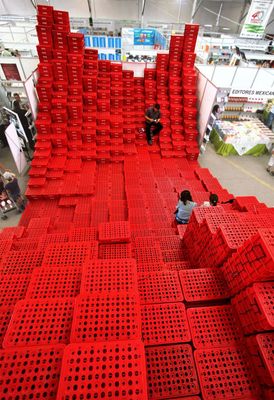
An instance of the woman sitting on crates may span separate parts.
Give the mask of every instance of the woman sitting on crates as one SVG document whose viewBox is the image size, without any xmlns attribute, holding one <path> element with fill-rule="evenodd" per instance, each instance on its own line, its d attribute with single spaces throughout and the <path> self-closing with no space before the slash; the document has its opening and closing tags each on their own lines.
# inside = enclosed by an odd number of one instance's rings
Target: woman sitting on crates
<svg viewBox="0 0 274 400">
<path fill-rule="evenodd" d="M 185 190 L 181 192 L 180 197 L 178 203 L 176 207 L 175 215 L 175 219 L 178 224 L 187 224 L 191 215 L 192 211 L 193 208 L 197 206 L 197 203 L 193 202 L 191 194 L 188 190 Z"/>
<path fill-rule="evenodd" d="M 14 174 L 10 172 L 4 172 L 3 177 L 7 182 L 4 186 L 5 189 L 8 193 L 11 198 L 15 203 L 19 211 L 22 212 L 25 208 L 24 204 L 24 200 L 21 194 L 21 191 L 18 182 L 18 180 Z"/>
</svg>

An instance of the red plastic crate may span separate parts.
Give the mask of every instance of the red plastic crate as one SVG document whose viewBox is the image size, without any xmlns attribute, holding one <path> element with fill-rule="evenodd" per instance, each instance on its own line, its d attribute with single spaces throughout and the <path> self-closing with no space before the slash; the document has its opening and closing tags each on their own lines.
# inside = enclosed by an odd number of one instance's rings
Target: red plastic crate
<svg viewBox="0 0 274 400">
<path fill-rule="evenodd" d="M 141 300 L 141 304 L 158 303 L 166 302 L 166 303 L 179 301 L 183 301 L 183 295 L 180 284 L 177 272 L 171 271 L 160 271 L 162 272 L 142 273 L 138 273 L 138 286 Z"/>
<path fill-rule="evenodd" d="M 239 316 L 244 332 L 247 334 L 268 330 L 274 330 L 274 311 L 273 307 L 274 289 L 274 282 L 262 282 L 253 284 L 253 286 L 248 288 L 240 293 L 231 300 Z"/>
<path fill-rule="evenodd" d="M 38 299 L 57 298 L 73 298 L 77 296 L 80 292 L 81 276 L 81 267 L 77 267 L 73 266 L 74 267 L 39 268 L 34 271 L 32 275 L 26 296 L 26 298 Z"/>
<path fill-rule="evenodd" d="M 34 398 L 39 399 L 44 398 L 50 400 L 56 399 L 57 392 L 62 360 L 64 345 L 46 346 L 6 349 L 0 351 L 0 363 L 1 391 L 2 399 L 29 399 Z"/>
<path fill-rule="evenodd" d="M 25 297 L 28 286 L 30 279 L 30 274 L 9 274 L 1 276 L 0 287 L 0 307 L 8 307 L 12 306 Z"/>
<path fill-rule="evenodd" d="M 136 264 L 135 260 L 130 258 L 120 259 L 112 259 L 96 260 L 92 263 L 84 266 L 81 284 L 81 293 L 113 292 L 133 291 L 137 291 L 137 279 Z"/>
<path fill-rule="evenodd" d="M 84 241 L 88 242 L 91 241 L 95 241 L 97 238 L 97 231 L 95 227 L 86 227 L 88 228 L 83 227 L 83 228 L 76 227 L 72 229 L 69 234 L 69 241 L 74 242 L 80 242 Z"/>
<path fill-rule="evenodd" d="M 142 324 L 142 335 L 145 345 L 156 345 L 187 342 L 191 340 L 187 317 L 185 307 L 183 304 L 178 302 L 179 303 L 153 304 L 141 306 Z"/>
<path fill-rule="evenodd" d="M 177 345 L 156 346 L 146 348 L 147 379 L 148 381 L 148 394 L 150 399 L 166 399 L 181 396 L 196 395 L 200 392 L 196 369 L 194 362 L 191 346 L 187 344 L 179 344 Z"/>
<path fill-rule="evenodd" d="M 253 365 L 254 365 L 261 384 L 267 385 L 273 387 L 274 385 L 274 361 L 273 357 L 274 341 L 274 332 L 268 332 L 270 333 L 258 334 L 259 335 L 249 337 L 247 340 L 248 349 L 252 357 L 251 358 Z"/>
<path fill-rule="evenodd" d="M 42 235 L 38 243 L 38 250 L 43 251 L 46 249 L 49 244 L 56 243 L 68 242 L 68 234 L 64 233 L 55 233 L 51 234 L 48 234 Z M 32 244 L 32 241 L 28 240 L 28 244 Z"/>
<path fill-rule="evenodd" d="M 230 296 L 228 287 L 221 271 L 216 269 L 204 268 L 206 269 L 195 269 L 183 270 L 179 272 L 180 279 L 185 299 L 188 302 L 201 302 L 217 300 L 226 299 Z"/>
<path fill-rule="evenodd" d="M 0 266 L 0 271 L 2 275 L 9 275 L 13 274 L 20 275 L 31 274 L 34 268 L 39 267 L 42 265 L 43 256 L 43 252 L 38 250 L 36 251 L 31 251 L 27 250 L 25 251 L 10 251 L 5 253 L 2 259 Z"/>
<path fill-rule="evenodd" d="M 221 305 L 223 306 L 203 307 L 191 308 L 187 310 L 187 315 L 191 332 L 193 343 L 196 348 L 207 348 L 225 346 L 236 345 L 243 341 L 243 336 L 241 327 L 236 313 L 230 305 Z"/>
<path fill-rule="evenodd" d="M 188 262 L 190 261 L 172 261 L 170 262 L 165 262 L 164 265 L 164 269 L 166 269 L 172 271 L 179 271 L 187 269 L 191 269 L 192 268 L 190 263 Z"/>
<path fill-rule="evenodd" d="M 115 221 L 117 222 L 104 223 L 100 224 L 98 229 L 99 233 L 99 242 L 104 243 L 120 243 L 129 242 L 130 240 L 130 229 L 129 222 L 125 221 Z"/>
<path fill-rule="evenodd" d="M 141 320 L 139 300 L 137 293 L 112 293 L 83 294 L 77 297 L 75 303 L 74 314 L 71 332 L 71 342 L 88 342 L 122 340 L 141 339 Z"/>
<path fill-rule="evenodd" d="M 73 314 L 74 300 L 70 299 L 52 299 L 40 300 L 42 299 L 33 300 L 27 299 L 29 300 L 22 300 L 17 302 L 14 309 L 10 323 L 3 341 L 3 348 L 14 347 L 16 346 L 21 347 L 40 345 L 63 343 L 69 343 L 69 338 Z"/>
<path fill-rule="evenodd" d="M 74 395 L 80 398 L 87 398 L 90 396 L 91 399 L 112 397 L 112 398 L 132 400 L 147 400 L 146 374 L 145 357 L 143 344 L 139 341 L 115 341 L 107 343 L 93 343 L 71 344 L 65 350 L 63 360 L 57 400 L 73 399 Z M 79 380 L 79 376 L 89 378 Z"/>
<path fill-rule="evenodd" d="M 148 243 L 146 244 L 148 245 L 140 247 L 136 247 L 135 252 L 135 256 L 137 264 L 138 265 L 153 263 L 161 263 L 162 261 L 162 253 L 160 247 L 155 244 L 156 245 L 151 245 L 149 239 L 148 241 L 144 240 Z"/>
<path fill-rule="evenodd" d="M 50 267 L 55 266 L 82 266 L 89 260 L 91 253 L 91 248 L 90 243 L 86 242 L 66 242 L 68 243 L 54 244 L 50 244 L 45 251 L 42 265 Z M 93 257 L 96 256 L 94 253 Z M 94 247 L 92 250 L 94 251 Z"/>
<path fill-rule="evenodd" d="M 2 347 L 2 345 L 3 339 L 6 333 L 11 317 L 13 311 L 13 307 L 0 307 L 0 347 Z"/>
<path fill-rule="evenodd" d="M 274 234 L 273 229 L 259 229 L 258 234 L 252 237 L 241 246 L 223 266 L 222 269 L 229 286 L 231 294 L 235 294 L 248 285 L 256 281 L 273 280 L 274 278 L 274 258 L 273 254 L 274 242 Z"/>
<path fill-rule="evenodd" d="M 129 243 L 113 243 L 111 244 L 100 244 L 99 247 L 98 253 L 99 259 L 115 259 L 128 258 L 132 258 L 132 253 L 131 244 Z"/>
<path fill-rule="evenodd" d="M 259 386 L 253 372 L 249 357 L 243 348 L 239 346 L 232 346 L 228 347 L 196 350 L 194 354 L 201 387 L 201 391 L 204 399 L 207 400 L 222 400 L 220 399 L 229 400 L 239 399 L 254 400 L 261 399 Z"/>
</svg>

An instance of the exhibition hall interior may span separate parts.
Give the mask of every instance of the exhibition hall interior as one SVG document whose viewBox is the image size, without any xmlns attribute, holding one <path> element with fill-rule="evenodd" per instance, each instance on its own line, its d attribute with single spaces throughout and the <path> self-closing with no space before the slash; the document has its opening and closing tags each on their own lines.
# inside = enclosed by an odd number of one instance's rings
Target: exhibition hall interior
<svg viewBox="0 0 274 400">
<path fill-rule="evenodd" d="M 110 399 L 123 400 L 274 400 L 274 33 L 274 0 L 0 0 L 0 314 L 0 396 L 2 400 L 50 399 L 63 400 Z"/>
</svg>

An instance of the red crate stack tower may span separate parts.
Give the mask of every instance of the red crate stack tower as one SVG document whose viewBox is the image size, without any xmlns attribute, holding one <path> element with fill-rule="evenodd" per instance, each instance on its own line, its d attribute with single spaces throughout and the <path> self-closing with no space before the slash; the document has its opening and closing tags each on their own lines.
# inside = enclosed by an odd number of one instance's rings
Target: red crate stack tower
<svg viewBox="0 0 274 400">
<path fill-rule="evenodd" d="M 197 137 L 198 135 L 196 117 L 197 119 L 197 109 L 196 105 L 197 101 L 196 94 L 196 84 L 197 78 L 194 66 L 195 58 L 196 57 L 195 50 L 196 42 L 199 29 L 199 25 L 191 24 L 185 24 L 184 39 L 182 57 L 182 74 L 183 96 L 183 109 L 184 131 L 184 135 L 186 143 L 186 156 L 188 160 L 193 160 L 198 158 L 199 152 L 197 142 Z"/>
</svg>

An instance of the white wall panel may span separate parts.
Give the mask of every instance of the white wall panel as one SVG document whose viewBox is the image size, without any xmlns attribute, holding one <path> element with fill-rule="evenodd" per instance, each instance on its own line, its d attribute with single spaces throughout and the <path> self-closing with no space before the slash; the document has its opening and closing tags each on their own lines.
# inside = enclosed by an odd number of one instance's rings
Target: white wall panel
<svg viewBox="0 0 274 400">
<path fill-rule="evenodd" d="M 212 81 L 217 87 L 221 87 L 226 88 L 231 86 L 236 70 L 236 67 L 222 66 L 216 66 L 215 69 L 214 73 L 212 77 Z"/>
<path fill-rule="evenodd" d="M 71 17 L 84 17 L 88 18 L 89 16 L 89 12 L 87 0 L 61 0 L 63 1 L 57 0 L 51 0 L 50 3 L 55 9 L 63 10 L 65 11 L 69 11 Z"/>
<path fill-rule="evenodd" d="M 252 89 L 271 89 L 274 83 L 274 73 L 273 69 L 266 69 L 260 68 L 257 75 L 256 74 L 256 78 L 252 87 Z"/>
<path fill-rule="evenodd" d="M 258 71 L 258 67 L 257 69 L 256 67 L 252 68 L 238 67 L 233 82 L 232 86 L 235 88 L 250 88 Z"/>
</svg>

